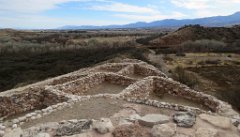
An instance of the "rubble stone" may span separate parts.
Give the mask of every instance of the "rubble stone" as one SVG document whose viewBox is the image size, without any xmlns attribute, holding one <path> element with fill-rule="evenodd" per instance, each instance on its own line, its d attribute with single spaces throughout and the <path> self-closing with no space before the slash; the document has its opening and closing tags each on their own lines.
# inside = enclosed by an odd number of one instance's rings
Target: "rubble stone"
<svg viewBox="0 0 240 137">
<path fill-rule="evenodd" d="M 178 126 L 181 127 L 185 127 L 189 128 L 193 126 L 195 124 L 196 118 L 196 114 L 192 112 L 178 112 L 174 114 L 173 117 L 174 122 L 177 123 Z"/>
<path fill-rule="evenodd" d="M 153 126 L 153 128 L 151 130 L 152 137 L 173 137 L 176 133 L 176 125 L 171 123 L 167 123 L 169 124 L 161 124 Z"/>
<path fill-rule="evenodd" d="M 164 115 L 160 114 L 150 114 L 146 115 L 139 119 L 139 123 L 142 125 L 146 126 L 151 127 L 157 124 L 161 124 L 169 122 L 170 119 L 169 116 Z"/>
</svg>

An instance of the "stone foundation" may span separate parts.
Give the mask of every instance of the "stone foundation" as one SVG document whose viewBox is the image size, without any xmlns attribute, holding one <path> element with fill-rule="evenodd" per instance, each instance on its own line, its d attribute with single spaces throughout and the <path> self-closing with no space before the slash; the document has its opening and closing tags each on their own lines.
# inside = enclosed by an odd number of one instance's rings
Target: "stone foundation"
<svg viewBox="0 0 240 137">
<path fill-rule="evenodd" d="M 27 92 L 28 93 L 17 94 L 10 97 L 0 97 L 0 116 L 2 117 L 6 117 L 19 114 L 33 110 L 46 108 L 46 107 L 62 102 L 67 100 L 67 98 L 63 96 L 59 96 L 51 92 L 40 89 L 37 90 L 39 91 L 35 91 L 36 89 L 35 90 Z"/>
<path fill-rule="evenodd" d="M 0 97 L 0 117 L 3 119 L 14 115 L 19 118 L 10 119 L 10 124 L 6 125 L 7 121 L 3 121 L 4 125 L 0 123 L 0 131 L 5 130 L 6 126 L 14 128 L 29 120 L 33 120 L 40 117 L 47 115 L 52 112 L 72 105 L 77 102 L 83 101 L 92 98 L 109 98 L 125 100 L 130 102 L 148 105 L 159 108 L 164 108 L 179 111 L 194 111 L 198 113 L 212 113 L 233 118 L 239 118 L 239 114 L 234 111 L 230 105 L 212 96 L 193 90 L 186 86 L 169 78 L 163 73 L 153 66 L 141 61 L 128 59 L 115 63 L 110 63 L 101 65 L 91 68 L 74 72 L 61 77 L 51 79 L 44 83 L 44 82 L 35 87 L 25 88 L 27 91 L 21 91 L 21 94 L 15 94 L 8 96 L 4 96 Z M 153 100 L 148 97 L 152 92 L 160 96 L 166 94 L 183 98 L 203 105 L 209 108 L 212 111 L 207 112 L 198 108 Z M 88 95 L 88 91 L 104 82 L 117 85 L 125 86 L 127 87 L 118 93 L 110 94 L 105 93 L 103 94 Z M 142 78 L 137 78 L 133 75 L 142 76 Z M 25 114 L 24 116 L 18 117 L 18 114 Z"/>
</svg>

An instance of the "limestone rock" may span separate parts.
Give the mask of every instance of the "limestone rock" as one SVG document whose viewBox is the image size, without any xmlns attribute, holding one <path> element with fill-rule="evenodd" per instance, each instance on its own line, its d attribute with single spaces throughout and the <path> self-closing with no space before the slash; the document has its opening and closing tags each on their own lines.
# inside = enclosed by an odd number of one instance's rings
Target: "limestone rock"
<svg viewBox="0 0 240 137">
<path fill-rule="evenodd" d="M 143 117 L 139 119 L 139 123 L 142 125 L 146 126 L 151 127 L 158 124 L 163 124 L 169 122 L 170 119 L 169 116 L 158 114 L 150 114 L 146 115 Z"/>
<path fill-rule="evenodd" d="M 51 137 L 50 134 L 46 133 L 39 133 L 35 136 L 33 137 Z"/>
<path fill-rule="evenodd" d="M 91 126 L 92 122 L 91 120 L 83 119 L 84 120 L 71 121 L 67 121 L 63 123 L 61 123 L 60 122 L 59 127 L 56 131 L 56 135 L 59 136 L 70 135 L 79 134 L 83 132 L 83 130 L 91 129 L 90 128 L 90 124 Z"/>
<path fill-rule="evenodd" d="M 197 137 L 218 137 L 218 131 L 216 129 L 208 128 L 198 128 L 195 135 Z"/>
<path fill-rule="evenodd" d="M 22 137 L 23 133 L 23 132 L 21 128 L 16 128 L 6 133 L 3 137 Z"/>
<path fill-rule="evenodd" d="M 176 122 L 178 126 L 182 127 L 186 127 L 188 128 L 192 127 L 195 123 L 196 119 L 196 114 L 192 112 L 178 112 L 174 114 L 173 117 L 174 122 Z"/>
<path fill-rule="evenodd" d="M 220 128 L 227 129 L 231 127 L 231 120 L 229 118 L 220 116 L 214 116 L 206 114 L 202 114 L 198 116 L 203 120 L 204 120 L 215 126 Z"/>
<path fill-rule="evenodd" d="M 113 125 L 110 119 L 108 118 L 100 118 L 102 119 L 93 122 L 93 129 L 97 130 L 99 133 L 104 134 L 110 132 L 114 129 Z"/>
<path fill-rule="evenodd" d="M 173 137 L 176 133 L 176 125 L 172 123 L 167 123 L 169 124 L 161 124 L 153 126 L 153 128 L 151 130 L 152 137 Z"/>
<path fill-rule="evenodd" d="M 122 117 L 119 121 L 119 124 L 117 125 L 130 125 L 134 123 L 130 122 L 127 120 L 123 118 Z"/>
</svg>

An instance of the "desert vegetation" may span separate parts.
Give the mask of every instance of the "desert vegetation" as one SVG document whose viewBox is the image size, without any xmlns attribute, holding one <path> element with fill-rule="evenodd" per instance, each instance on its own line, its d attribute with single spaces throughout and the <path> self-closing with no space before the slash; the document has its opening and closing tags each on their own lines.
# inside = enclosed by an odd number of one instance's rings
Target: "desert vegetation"
<svg viewBox="0 0 240 137">
<path fill-rule="evenodd" d="M 116 57 L 121 54 L 126 54 L 144 60 L 141 52 L 145 50 L 135 48 L 135 39 L 138 37 L 148 35 L 144 33 L 130 33 L 126 34 L 122 32 L 121 33 L 111 32 L 85 32 L 80 31 L 60 32 L 29 32 L 10 30 L 1 30 L 0 45 L 0 62 L 1 66 L 0 71 L 0 91 L 2 91 L 21 86 L 36 82 L 50 77 L 54 77 L 63 74 L 68 73 L 81 68 L 91 66 L 97 63 Z"/>
</svg>

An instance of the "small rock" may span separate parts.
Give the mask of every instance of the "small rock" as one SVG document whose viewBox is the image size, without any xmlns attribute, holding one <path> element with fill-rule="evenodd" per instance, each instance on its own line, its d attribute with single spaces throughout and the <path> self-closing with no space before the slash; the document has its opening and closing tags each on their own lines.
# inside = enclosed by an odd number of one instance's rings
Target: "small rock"
<svg viewBox="0 0 240 137">
<path fill-rule="evenodd" d="M 240 119 L 232 119 L 232 124 L 236 127 L 238 127 L 240 124 Z"/>
<path fill-rule="evenodd" d="M 198 128 L 195 134 L 196 137 L 217 137 L 218 135 L 218 131 L 216 129 L 208 128 Z"/>
<path fill-rule="evenodd" d="M 130 125 L 134 123 L 128 121 L 128 120 L 122 118 L 119 120 L 119 124 L 117 125 Z"/>
<path fill-rule="evenodd" d="M 104 134 L 112 131 L 114 128 L 110 119 L 108 118 L 100 118 L 102 119 L 93 122 L 93 129 L 96 129 L 99 133 Z"/>
<path fill-rule="evenodd" d="M 196 118 L 196 114 L 192 112 L 178 112 L 174 114 L 173 117 L 174 122 L 176 122 L 179 127 L 185 127 L 189 128 L 193 126 L 195 124 Z"/>
<path fill-rule="evenodd" d="M 229 118 L 220 116 L 214 116 L 206 114 L 202 114 L 198 116 L 203 120 L 206 121 L 215 126 L 220 128 L 227 129 L 231 127 L 231 120 Z"/>
<path fill-rule="evenodd" d="M 36 118 L 38 119 L 42 117 L 41 114 L 37 114 Z"/>
<path fill-rule="evenodd" d="M 170 120 L 169 116 L 158 114 L 150 114 L 146 115 L 143 117 L 139 119 L 139 123 L 142 125 L 146 126 L 151 127 L 158 124 L 163 124 L 169 122 Z"/>
<path fill-rule="evenodd" d="M 167 123 L 169 124 L 161 124 L 153 126 L 153 128 L 151 130 L 152 137 L 171 137 L 175 135 L 176 133 L 176 125 L 172 123 Z"/>
<path fill-rule="evenodd" d="M 1 124 L 0 127 L 1 130 L 4 130 L 6 127 L 5 126 Z"/>
<path fill-rule="evenodd" d="M 35 136 L 33 137 L 51 137 L 50 134 L 46 133 L 39 133 Z"/>
<path fill-rule="evenodd" d="M 19 123 L 19 120 L 18 119 L 14 119 L 11 121 L 15 124 Z"/>
<path fill-rule="evenodd" d="M 18 127 L 17 124 L 14 124 L 13 123 L 12 128 L 17 128 Z"/>
</svg>

